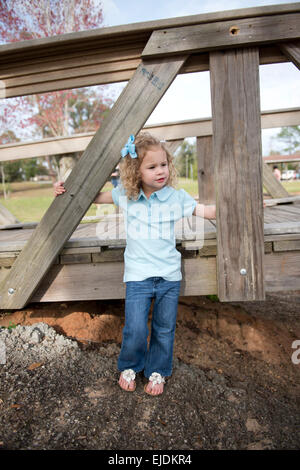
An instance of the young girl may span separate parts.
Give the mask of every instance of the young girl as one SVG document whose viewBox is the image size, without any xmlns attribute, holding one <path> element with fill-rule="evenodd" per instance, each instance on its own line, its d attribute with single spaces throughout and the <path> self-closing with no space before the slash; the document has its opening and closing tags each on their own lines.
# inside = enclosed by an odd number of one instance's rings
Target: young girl
<svg viewBox="0 0 300 470">
<path fill-rule="evenodd" d="M 174 190 L 176 172 L 172 157 L 163 143 L 148 133 L 140 133 L 136 139 L 131 135 L 121 154 L 120 172 L 121 184 L 110 192 L 100 192 L 94 201 L 96 203 L 113 203 L 121 207 L 124 213 L 125 225 L 127 229 L 127 242 L 124 257 L 124 281 L 126 285 L 125 316 L 121 350 L 118 360 L 118 368 L 120 372 L 119 385 L 123 390 L 133 392 L 136 386 L 135 375 L 142 370 L 148 382 L 144 389 L 146 393 L 156 396 L 163 393 L 165 378 L 172 374 L 173 348 L 181 276 L 181 255 L 176 249 L 176 241 L 174 231 L 175 221 L 192 214 L 209 219 L 216 219 L 216 206 L 206 206 L 199 204 L 183 190 Z M 150 343 L 147 345 L 148 331 L 147 322 L 152 299 L 154 299 L 152 318 Z M 55 184 L 55 196 L 62 194 L 65 190 L 62 181 Z"/>
</svg>

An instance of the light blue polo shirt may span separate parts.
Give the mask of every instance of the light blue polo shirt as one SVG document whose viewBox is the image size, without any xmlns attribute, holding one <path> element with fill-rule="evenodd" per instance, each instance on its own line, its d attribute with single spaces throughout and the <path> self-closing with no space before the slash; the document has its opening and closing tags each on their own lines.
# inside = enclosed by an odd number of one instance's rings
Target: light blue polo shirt
<svg viewBox="0 0 300 470">
<path fill-rule="evenodd" d="M 186 216 L 191 216 L 197 203 L 184 189 L 176 190 L 168 185 L 152 194 L 148 200 L 141 188 L 137 201 L 128 199 L 121 184 L 112 190 L 112 196 L 114 203 L 122 209 L 124 216 L 124 221 L 127 238 L 127 242 L 124 257 L 125 267 L 123 281 L 140 281 L 150 277 L 161 277 L 170 281 L 178 281 L 182 279 L 181 268 L 181 255 L 176 249 L 176 243 L 174 226 L 176 221 Z"/>
</svg>

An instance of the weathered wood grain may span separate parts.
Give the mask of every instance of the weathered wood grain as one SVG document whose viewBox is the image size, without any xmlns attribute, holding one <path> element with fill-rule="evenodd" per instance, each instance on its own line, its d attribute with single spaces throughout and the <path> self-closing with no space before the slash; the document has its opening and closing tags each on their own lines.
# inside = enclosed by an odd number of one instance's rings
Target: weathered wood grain
<svg viewBox="0 0 300 470">
<path fill-rule="evenodd" d="M 270 195 L 274 198 L 288 197 L 290 195 L 289 194 L 280 182 L 274 176 L 272 170 L 267 164 L 263 162 L 263 184 L 264 186 L 267 190 Z"/>
<path fill-rule="evenodd" d="M 299 234 L 300 232 L 300 223 L 299 221 L 297 222 L 283 222 L 279 223 L 277 222 L 266 224 L 264 224 L 264 234 L 267 235 L 291 234 Z"/>
<path fill-rule="evenodd" d="M 70 88 L 130 80 L 135 70 L 133 60 L 141 61 L 141 53 L 153 31 L 160 30 L 167 28 L 208 25 L 226 21 L 235 22 L 247 18 L 279 16 L 299 12 L 299 3 L 286 5 L 276 5 L 265 7 L 251 8 L 205 14 L 172 19 L 112 27 L 66 34 L 58 36 L 0 45 L 0 79 L 4 83 L 4 88 L 0 90 L 1 96 L 6 98 Z M 208 54 L 192 54 L 180 72 L 187 73 L 208 70 Z M 275 46 L 263 46 L 261 54 L 261 63 L 269 63 L 280 62 L 288 60 Z M 100 70 L 103 64 L 108 64 L 106 73 Z M 29 78 L 28 84 L 24 83 Z"/>
<path fill-rule="evenodd" d="M 14 264 L 9 274 L 1 286 L 1 308 L 22 308 L 30 298 L 57 255 L 61 250 L 94 199 L 105 183 L 120 158 L 120 152 L 130 134 L 135 134 L 141 129 L 151 113 L 176 76 L 186 59 L 185 56 L 174 59 L 150 61 L 141 64 L 136 71 L 135 75 L 124 90 L 84 153 L 72 171 L 65 184 L 67 192 L 55 199 Z"/>
<path fill-rule="evenodd" d="M 93 132 L 82 134 L 78 134 L 71 136 L 65 136 L 53 138 L 49 138 L 38 141 L 29 141 L 10 144 L 0 145 L 0 161 L 12 160 L 36 157 L 42 157 L 46 155 L 71 153 L 80 151 L 84 151 L 94 136 Z M 186 137 L 199 137 L 212 135 L 212 125 L 211 118 L 202 118 L 182 121 L 148 125 L 143 128 L 155 135 L 158 139 L 169 141 L 184 139 Z M 300 122 L 300 108 L 290 108 L 281 110 L 263 111 L 261 114 L 261 127 L 264 129 L 268 128 L 298 125 Z"/>
<path fill-rule="evenodd" d="M 86 265 L 72 264 L 63 266 L 59 265 L 53 266 L 47 274 L 33 296 L 32 301 L 39 302 L 50 302 L 80 300 L 112 299 L 125 297 L 125 286 L 123 282 L 123 274 L 124 266 L 122 262 L 115 262 L 95 263 Z M 264 255 L 266 292 L 278 291 L 300 290 L 300 250 L 283 253 L 268 253 Z M 182 263 L 183 269 L 183 275 L 181 295 L 202 295 L 217 294 L 217 282 L 216 259 L 213 255 L 209 257 L 184 258 Z"/>
<path fill-rule="evenodd" d="M 4 206 L 1 203 L 0 206 L 0 224 L 16 224 L 19 222 L 15 216 Z"/>
<path fill-rule="evenodd" d="M 214 163 L 212 147 L 212 136 L 206 136 L 204 137 L 197 137 L 197 141 L 196 145 L 197 151 L 198 173 L 198 186 L 199 202 L 208 205 L 215 204 L 215 194 L 214 171 Z"/>
<path fill-rule="evenodd" d="M 294 43 L 287 43 L 281 44 L 279 45 L 280 49 L 294 64 L 299 70 L 300 68 L 300 41 L 298 41 Z"/>
<path fill-rule="evenodd" d="M 11 61 L 20 58 L 35 58 L 39 53 L 43 57 L 48 57 L 57 51 L 63 53 L 73 53 L 82 50 L 91 52 L 95 46 L 100 45 L 107 47 L 108 41 L 116 48 L 122 46 L 125 40 L 127 44 L 136 44 L 139 37 L 147 41 L 150 35 L 153 30 L 208 23 L 213 23 L 217 21 L 235 20 L 245 18 L 251 18 L 259 16 L 265 16 L 282 15 L 288 13 L 296 13 L 300 11 L 299 2 L 295 3 L 272 5 L 230 10 L 158 20 L 101 28 L 78 32 L 69 33 L 53 37 L 41 38 L 6 44 L 0 46 L 0 57 L 7 65 L 9 57 Z"/>
<path fill-rule="evenodd" d="M 300 240 L 282 240 L 280 241 L 274 241 L 273 244 L 274 250 L 275 252 L 282 251 L 291 251 L 300 250 Z"/>
<path fill-rule="evenodd" d="M 263 258 L 264 248 L 263 216 L 262 173 L 261 140 L 260 135 L 260 106 L 259 102 L 258 53 L 257 48 L 246 48 L 241 50 L 211 52 L 210 60 L 213 124 L 213 150 L 215 162 L 215 183 L 217 214 L 218 268 L 218 294 L 221 301 L 247 300 L 264 300 Z M 241 269 L 246 270 L 246 275 L 241 274 Z"/>
<path fill-rule="evenodd" d="M 260 44 L 268 44 L 281 41 L 296 40 L 300 38 L 300 13 L 286 14 L 243 19 L 238 19 L 235 21 L 228 21 L 212 23 L 194 26 L 189 26 L 159 30 L 153 32 L 142 54 L 143 58 L 168 56 L 176 54 L 188 53 L 243 46 L 254 46 Z"/>
<path fill-rule="evenodd" d="M 285 197 L 272 199 L 268 199 L 265 201 L 267 206 L 271 206 L 279 204 L 284 204 L 294 202 L 300 202 L 300 196 L 289 196 Z"/>
<path fill-rule="evenodd" d="M 279 291 L 300 290 L 300 251 L 291 251 L 289 252 L 281 252 L 266 254 L 265 257 L 265 282 L 267 291 Z"/>
</svg>

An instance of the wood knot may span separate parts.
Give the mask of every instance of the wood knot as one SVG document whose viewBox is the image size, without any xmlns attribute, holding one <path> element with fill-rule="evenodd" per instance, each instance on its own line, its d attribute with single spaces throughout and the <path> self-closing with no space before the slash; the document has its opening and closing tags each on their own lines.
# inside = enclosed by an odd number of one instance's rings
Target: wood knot
<svg viewBox="0 0 300 470">
<path fill-rule="evenodd" d="M 240 30 L 241 29 L 237 26 L 231 26 L 229 30 L 230 34 L 230 35 L 234 36 L 239 34 Z"/>
</svg>

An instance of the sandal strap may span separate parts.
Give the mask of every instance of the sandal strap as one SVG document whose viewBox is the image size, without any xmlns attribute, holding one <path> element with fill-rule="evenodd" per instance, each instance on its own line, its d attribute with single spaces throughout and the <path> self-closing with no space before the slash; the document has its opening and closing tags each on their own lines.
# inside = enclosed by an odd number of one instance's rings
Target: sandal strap
<svg viewBox="0 0 300 470">
<path fill-rule="evenodd" d="M 122 374 L 123 378 L 129 383 L 133 380 L 135 380 L 135 375 L 136 377 L 135 371 L 132 369 L 127 369 L 122 372 Z"/>
<path fill-rule="evenodd" d="M 149 382 L 150 380 L 153 384 L 154 385 L 162 383 L 165 383 L 165 381 L 164 377 L 161 376 L 161 374 L 154 372 L 154 374 L 153 372 L 149 378 Z"/>
</svg>

